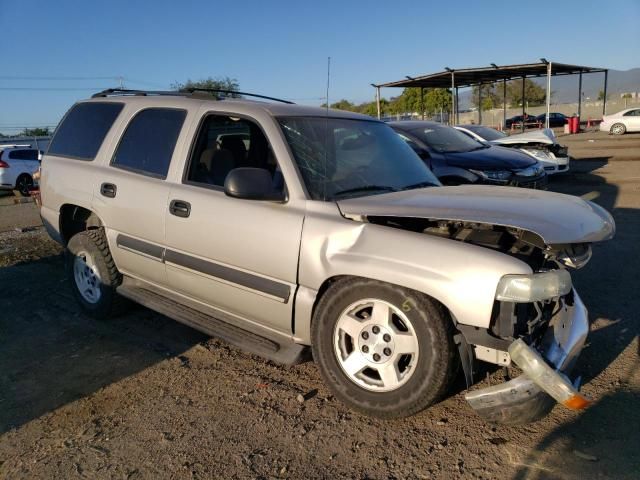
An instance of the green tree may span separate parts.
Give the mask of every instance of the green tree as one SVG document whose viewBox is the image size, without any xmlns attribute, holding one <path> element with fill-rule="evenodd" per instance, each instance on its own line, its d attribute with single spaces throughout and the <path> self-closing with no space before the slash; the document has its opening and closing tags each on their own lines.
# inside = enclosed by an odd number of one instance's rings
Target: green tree
<svg viewBox="0 0 640 480">
<path fill-rule="evenodd" d="M 598 100 L 601 101 L 605 99 L 605 94 L 604 90 L 599 90 L 598 95 Z"/>
<path fill-rule="evenodd" d="M 171 84 L 171 88 L 175 90 L 202 89 L 212 89 L 234 91 L 239 91 L 239 84 L 237 79 L 228 77 L 209 77 L 195 81 L 190 79 L 183 83 L 179 82 L 175 82 Z M 237 94 L 230 94 L 231 97 L 241 97 Z"/>
<path fill-rule="evenodd" d="M 48 136 L 52 133 L 51 132 L 48 127 L 42 128 L 39 127 L 35 128 L 31 128 L 33 129 L 25 128 L 19 135 L 32 137 L 37 136 Z"/>
<path fill-rule="evenodd" d="M 542 87 L 529 79 L 525 79 L 525 101 L 531 106 L 536 106 L 543 105 L 546 100 L 546 90 Z M 507 100 L 511 107 L 517 107 L 522 105 L 522 80 L 515 80 L 507 83 Z"/>
<path fill-rule="evenodd" d="M 330 108 L 335 109 L 357 112 L 359 107 L 345 99 L 343 99 L 330 105 Z M 326 106 L 326 103 L 323 105 Z"/>
<path fill-rule="evenodd" d="M 471 105 L 479 109 L 480 105 L 478 103 L 479 97 L 479 93 L 481 90 L 482 106 L 481 104 L 482 110 L 487 110 L 498 107 L 502 105 L 502 92 L 498 93 L 497 89 L 495 84 L 484 84 L 480 86 L 476 84 L 472 89 Z"/>
<path fill-rule="evenodd" d="M 447 112 L 451 110 L 452 102 L 452 95 L 450 89 L 440 88 L 434 89 L 425 89 L 425 110 L 427 114 L 432 115 L 441 111 L 441 110 Z"/>
</svg>

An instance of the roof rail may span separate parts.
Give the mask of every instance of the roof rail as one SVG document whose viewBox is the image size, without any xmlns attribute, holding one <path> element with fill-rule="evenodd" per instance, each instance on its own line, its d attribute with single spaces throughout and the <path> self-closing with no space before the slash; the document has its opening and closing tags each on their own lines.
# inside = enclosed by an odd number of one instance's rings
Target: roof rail
<svg viewBox="0 0 640 480">
<path fill-rule="evenodd" d="M 246 92 L 231 90 L 202 88 L 194 87 L 180 90 L 180 92 L 187 92 L 191 94 L 199 92 L 214 93 L 221 93 L 235 95 L 241 95 L 270 100 L 287 104 L 294 104 L 294 102 L 286 100 L 268 96 Z"/>
<path fill-rule="evenodd" d="M 214 94 L 218 93 L 232 95 L 243 96 L 247 96 L 275 101 L 288 104 L 294 104 L 294 102 L 273 97 L 257 94 L 232 90 L 200 88 L 195 87 L 180 90 L 170 91 L 138 90 L 115 88 L 106 89 L 91 96 L 93 98 L 115 96 L 178 96 L 193 97 L 199 92 Z"/>
</svg>

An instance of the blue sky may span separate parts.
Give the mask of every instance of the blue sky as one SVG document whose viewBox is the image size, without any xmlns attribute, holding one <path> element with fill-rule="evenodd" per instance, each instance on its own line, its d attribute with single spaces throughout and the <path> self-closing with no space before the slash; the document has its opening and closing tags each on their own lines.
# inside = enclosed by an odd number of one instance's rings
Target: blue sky
<svg viewBox="0 0 640 480">
<path fill-rule="evenodd" d="M 440 70 L 444 67 L 463 67 L 536 61 L 542 56 L 555 61 L 606 67 L 623 70 L 640 66 L 640 0 L 617 0 L 614 8 L 605 2 L 563 1 L 409 1 L 405 2 L 347 1 L 250 1 L 237 2 L 201 1 L 78 1 L 0 0 L 0 132 L 12 126 L 54 124 L 76 99 L 88 97 L 92 89 L 116 85 L 114 77 L 123 76 L 128 88 L 168 88 L 172 82 L 211 76 L 237 77 L 243 90 L 292 99 L 300 103 L 319 104 L 325 93 L 327 56 L 332 58 L 330 101 L 345 98 L 357 102 L 373 99 L 372 84 Z M 55 88 L 60 90 L 13 90 L 17 88 Z M 6 76 L 49 77 L 34 79 L 13 79 Z M 399 93 L 388 89 L 382 93 L 387 96 Z M 89 79 L 84 77 L 113 77 L 105 79 Z M 54 79 L 50 77 L 74 77 L 70 79 Z"/>
</svg>

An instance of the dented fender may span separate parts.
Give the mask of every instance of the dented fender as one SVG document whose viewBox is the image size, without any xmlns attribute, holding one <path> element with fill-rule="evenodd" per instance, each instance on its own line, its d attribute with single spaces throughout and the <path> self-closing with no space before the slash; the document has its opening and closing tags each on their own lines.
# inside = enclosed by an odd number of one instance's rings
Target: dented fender
<svg viewBox="0 0 640 480">
<path fill-rule="evenodd" d="M 296 301 L 295 336 L 301 343 L 309 343 L 312 307 L 309 303 L 326 280 L 333 277 L 347 275 L 373 279 L 409 288 L 426 294 L 436 299 L 448 308 L 457 321 L 464 324 L 488 328 L 497 285 L 502 276 L 508 274 L 529 274 L 533 272 L 526 263 L 504 254 L 481 247 L 418 233 L 346 219 L 340 216 L 336 205 L 330 203 L 310 202 L 303 229 L 299 265 L 299 279 L 300 291 Z"/>
</svg>

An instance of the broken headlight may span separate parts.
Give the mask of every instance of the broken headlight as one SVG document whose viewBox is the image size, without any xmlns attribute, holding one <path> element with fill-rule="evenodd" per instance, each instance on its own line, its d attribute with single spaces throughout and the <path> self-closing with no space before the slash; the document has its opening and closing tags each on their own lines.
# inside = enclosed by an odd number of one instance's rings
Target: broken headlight
<svg viewBox="0 0 640 480">
<path fill-rule="evenodd" d="M 572 287 L 571 277 L 568 271 L 564 270 L 552 270 L 552 271 L 537 273 L 526 275 L 507 275 L 503 276 L 498 284 L 496 295 L 496 300 L 518 303 L 528 303 L 545 300 L 565 295 L 571 291 Z"/>
<path fill-rule="evenodd" d="M 532 149 L 522 148 L 521 150 L 539 160 L 552 160 L 553 158 L 550 153 L 544 150 L 538 149 Z"/>
<path fill-rule="evenodd" d="M 563 249 L 562 252 L 557 255 L 557 260 L 566 266 L 577 269 L 581 268 L 587 264 L 591 258 L 592 254 L 591 246 L 588 244 L 572 244 Z"/>
</svg>

